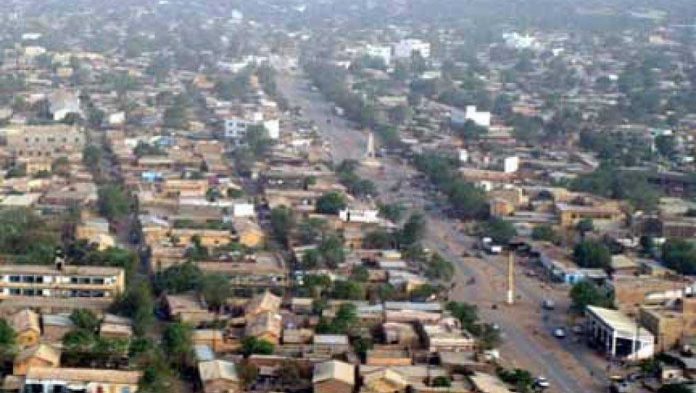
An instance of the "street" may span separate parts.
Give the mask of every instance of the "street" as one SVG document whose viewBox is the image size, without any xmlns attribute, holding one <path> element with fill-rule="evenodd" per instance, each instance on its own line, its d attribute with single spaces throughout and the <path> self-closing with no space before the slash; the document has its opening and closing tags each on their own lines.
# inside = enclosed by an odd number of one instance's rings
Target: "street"
<svg viewBox="0 0 696 393">
<path fill-rule="evenodd" d="M 432 196 L 410 180 L 417 172 L 397 159 L 383 158 L 381 169 L 361 167 L 361 175 L 374 181 L 378 189 L 380 200 L 387 203 L 400 202 L 416 210 L 424 211 L 428 221 L 428 234 L 424 246 L 439 253 L 454 263 L 456 272 L 453 280 L 456 284 L 449 299 L 476 304 L 483 321 L 499 324 L 504 336 L 501 352 L 502 362 L 507 367 L 518 367 L 531 371 L 536 376 L 545 376 L 551 383 L 551 392 L 590 392 L 603 390 L 607 383 L 601 361 L 581 342 L 574 342 L 570 336 L 563 340 L 555 339 L 551 333 L 555 326 L 569 326 L 567 312 L 569 302 L 566 288 L 557 289 L 534 278 L 527 277 L 521 267 L 516 270 L 516 302 L 511 307 L 505 304 L 507 273 L 507 258 L 500 256 L 483 256 L 479 258 L 462 258 L 463 253 L 472 251 L 476 239 L 463 233 L 457 225 L 458 221 L 449 219 L 438 209 L 429 208 L 433 201 Z M 347 158 L 362 160 L 366 147 L 366 135 L 355 130 L 344 120 L 332 114 L 331 107 L 318 92 L 312 92 L 308 87 L 308 81 L 300 75 L 279 74 L 278 86 L 292 104 L 302 106 L 304 118 L 314 121 L 331 145 L 335 163 Z M 544 299 L 553 299 L 558 308 L 553 312 L 546 311 L 547 317 L 543 316 L 540 305 Z M 473 284 L 466 284 L 472 276 L 475 280 Z"/>
</svg>

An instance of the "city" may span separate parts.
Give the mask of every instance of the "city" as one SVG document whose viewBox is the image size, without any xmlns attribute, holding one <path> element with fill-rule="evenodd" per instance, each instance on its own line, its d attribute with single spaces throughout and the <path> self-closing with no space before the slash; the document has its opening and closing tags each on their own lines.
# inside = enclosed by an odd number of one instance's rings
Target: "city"
<svg viewBox="0 0 696 393">
<path fill-rule="evenodd" d="M 696 48 L 696 4 L 685 0 L 593 0 L 583 3 L 566 0 L 355 0 L 156 0 L 6 0 L 0 24 L 0 391 L 21 393 L 252 392 L 381 393 L 635 392 L 696 393 Z"/>
</svg>

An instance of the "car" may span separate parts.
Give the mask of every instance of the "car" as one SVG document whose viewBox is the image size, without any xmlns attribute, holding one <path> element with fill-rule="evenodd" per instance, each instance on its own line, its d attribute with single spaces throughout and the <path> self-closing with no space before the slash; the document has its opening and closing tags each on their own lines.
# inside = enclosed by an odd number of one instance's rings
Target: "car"
<svg viewBox="0 0 696 393">
<path fill-rule="evenodd" d="M 548 388 L 550 387 L 550 383 L 545 377 L 541 376 L 537 377 L 534 384 L 538 387 L 544 389 Z"/>
<path fill-rule="evenodd" d="M 549 299 L 544 299 L 542 302 L 542 308 L 548 310 L 554 310 L 555 308 L 555 303 L 553 300 Z"/>
<path fill-rule="evenodd" d="M 555 329 L 554 329 L 553 333 L 554 337 L 559 338 L 557 339 L 562 339 L 566 337 L 566 333 L 564 328 L 560 327 Z"/>
</svg>

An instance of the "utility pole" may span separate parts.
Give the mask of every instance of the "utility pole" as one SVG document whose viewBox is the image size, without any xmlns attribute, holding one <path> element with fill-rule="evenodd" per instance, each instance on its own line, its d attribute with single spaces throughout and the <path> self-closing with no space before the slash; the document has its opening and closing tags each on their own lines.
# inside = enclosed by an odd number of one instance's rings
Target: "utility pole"
<svg viewBox="0 0 696 393">
<path fill-rule="evenodd" d="M 508 279 L 507 298 L 507 302 L 510 306 L 514 304 L 514 252 L 510 251 L 508 255 Z"/>
</svg>

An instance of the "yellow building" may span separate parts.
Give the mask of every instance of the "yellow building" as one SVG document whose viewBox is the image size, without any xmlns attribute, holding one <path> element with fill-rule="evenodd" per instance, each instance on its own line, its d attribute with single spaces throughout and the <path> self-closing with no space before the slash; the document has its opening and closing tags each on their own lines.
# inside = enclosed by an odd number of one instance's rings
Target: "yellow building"
<svg viewBox="0 0 696 393">
<path fill-rule="evenodd" d="M 38 314 L 28 309 L 24 309 L 14 314 L 10 317 L 9 322 L 16 334 L 16 340 L 18 345 L 23 348 L 31 347 L 38 344 L 41 334 L 39 318 Z"/>
</svg>

